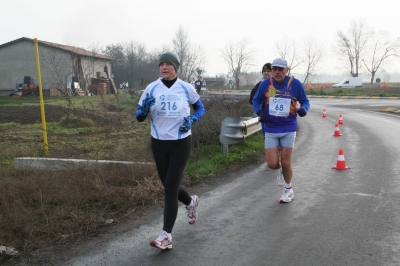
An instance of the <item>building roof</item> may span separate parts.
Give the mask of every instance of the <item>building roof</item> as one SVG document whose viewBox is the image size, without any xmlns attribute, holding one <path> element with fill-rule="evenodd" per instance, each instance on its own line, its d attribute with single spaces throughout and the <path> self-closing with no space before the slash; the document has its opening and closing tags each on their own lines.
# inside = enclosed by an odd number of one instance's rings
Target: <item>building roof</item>
<svg viewBox="0 0 400 266">
<path fill-rule="evenodd" d="M 46 45 L 47 46 L 52 47 L 66 51 L 76 54 L 91 57 L 99 58 L 109 60 L 113 60 L 113 58 L 111 57 L 96 53 L 77 47 L 66 45 L 49 42 L 40 40 L 38 40 L 38 43 L 42 45 Z M 28 41 L 33 43 L 34 40 L 26 37 L 22 37 L 22 38 L 17 39 L 0 45 L 0 49 L 7 46 L 23 41 Z"/>
</svg>

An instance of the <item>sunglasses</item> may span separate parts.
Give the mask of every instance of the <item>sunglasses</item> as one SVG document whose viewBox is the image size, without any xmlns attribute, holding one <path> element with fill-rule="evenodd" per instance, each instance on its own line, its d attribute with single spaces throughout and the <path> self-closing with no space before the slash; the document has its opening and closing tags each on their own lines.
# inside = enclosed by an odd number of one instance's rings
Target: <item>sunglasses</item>
<svg viewBox="0 0 400 266">
<path fill-rule="evenodd" d="M 279 71 L 277 70 L 282 71 L 285 69 L 281 67 L 272 67 L 273 72 L 274 71 Z"/>
<path fill-rule="evenodd" d="M 268 69 L 264 69 L 263 72 L 270 72 L 272 71 Z"/>
</svg>

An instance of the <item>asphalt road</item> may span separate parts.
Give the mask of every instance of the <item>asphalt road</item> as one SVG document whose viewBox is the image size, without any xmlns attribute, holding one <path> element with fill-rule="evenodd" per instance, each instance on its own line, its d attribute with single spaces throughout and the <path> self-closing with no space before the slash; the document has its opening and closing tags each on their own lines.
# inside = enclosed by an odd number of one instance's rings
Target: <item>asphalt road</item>
<svg viewBox="0 0 400 266">
<path fill-rule="evenodd" d="M 149 242 L 160 232 L 162 218 L 161 213 L 142 226 L 115 237 L 82 256 L 71 259 L 66 265 L 249 265 L 400 265 L 400 116 L 369 111 L 388 106 L 400 106 L 400 101 L 380 100 L 312 99 L 310 111 L 306 117 L 299 119 L 299 130 L 293 157 L 293 185 L 295 198 L 290 204 L 282 204 L 278 202 L 283 190 L 276 184 L 276 170 L 268 170 L 265 164 L 239 171 L 235 180 L 200 196 L 199 218 L 195 225 L 189 225 L 186 220 L 184 209 L 180 207 L 173 235 L 173 250 L 163 251 L 150 247 Z M 344 150 L 345 162 L 351 169 L 343 171 L 330 169 L 337 163 L 339 148 Z M 340 113 L 345 123 L 339 126 L 342 137 L 333 136 Z M 327 112 L 327 118 L 321 118 L 324 107 Z"/>
</svg>

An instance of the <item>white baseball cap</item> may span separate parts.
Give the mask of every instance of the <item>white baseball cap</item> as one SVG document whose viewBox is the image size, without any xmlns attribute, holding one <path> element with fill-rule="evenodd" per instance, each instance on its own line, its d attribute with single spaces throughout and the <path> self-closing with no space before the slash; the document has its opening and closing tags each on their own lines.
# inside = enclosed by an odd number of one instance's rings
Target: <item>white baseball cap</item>
<svg viewBox="0 0 400 266">
<path fill-rule="evenodd" d="M 278 58 L 274 59 L 272 63 L 272 67 L 278 67 L 287 68 L 287 61 L 283 58 Z"/>
</svg>

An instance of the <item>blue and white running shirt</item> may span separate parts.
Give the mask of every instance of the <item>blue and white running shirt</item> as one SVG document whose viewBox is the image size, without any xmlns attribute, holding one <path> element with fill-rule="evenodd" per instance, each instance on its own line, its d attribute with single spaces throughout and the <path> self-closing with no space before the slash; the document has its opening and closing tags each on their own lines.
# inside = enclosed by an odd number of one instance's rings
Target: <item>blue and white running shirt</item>
<svg viewBox="0 0 400 266">
<path fill-rule="evenodd" d="M 147 94 L 155 98 L 155 104 L 150 107 L 151 127 L 151 134 L 155 139 L 166 140 L 175 140 L 184 138 L 192 134 L 190 129 L 187 133 L 179 133 L 179 128 L 183 125 L 184 117 L 189 116 L 191 110 L 190 106 L 198 101 L 200 97 L 192 85 L 178 78 L 174 84 L 169 88 L 159 79 L 149 84 L 144 91 L 139 100 L 139 105 L 141 105 Z"/>
</svg>

